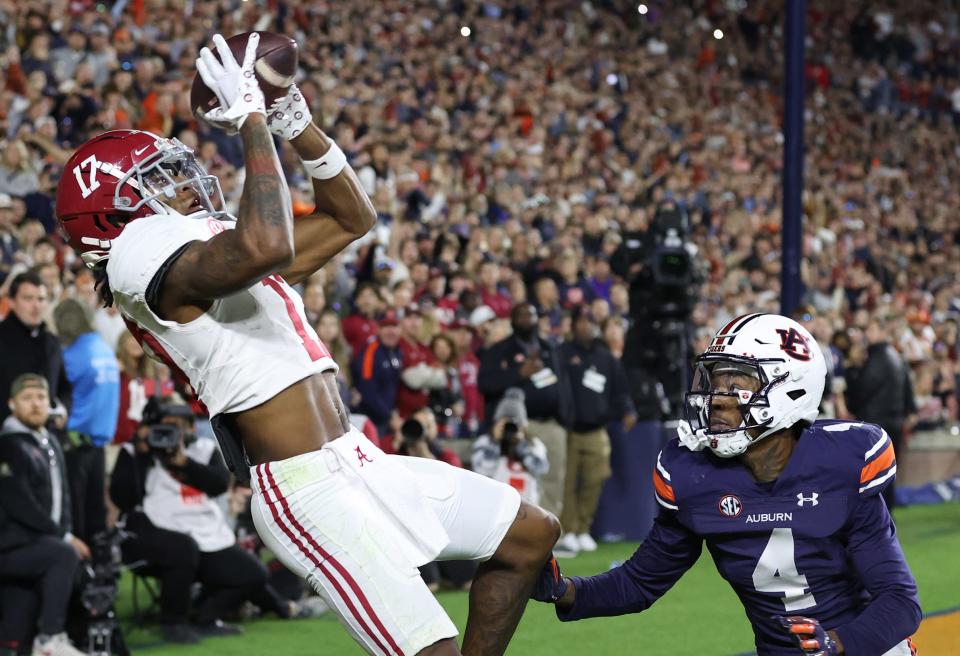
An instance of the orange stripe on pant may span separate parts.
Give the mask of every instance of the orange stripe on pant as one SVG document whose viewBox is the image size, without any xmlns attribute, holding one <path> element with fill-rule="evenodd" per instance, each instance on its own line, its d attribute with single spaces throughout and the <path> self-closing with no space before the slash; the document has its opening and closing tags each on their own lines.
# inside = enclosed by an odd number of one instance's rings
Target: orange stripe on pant
<svg viewBox="0 0 960 656">
<path fill-rule="evenodd" d="M 863 484 L 874 478 L 880 472 L 888 468 L 894 463 L 895 457 L 893 446 L 891 442 L 887 447 L 875 460 L 862 468 L 861 474 L 860 483 Z"/>
</svg>

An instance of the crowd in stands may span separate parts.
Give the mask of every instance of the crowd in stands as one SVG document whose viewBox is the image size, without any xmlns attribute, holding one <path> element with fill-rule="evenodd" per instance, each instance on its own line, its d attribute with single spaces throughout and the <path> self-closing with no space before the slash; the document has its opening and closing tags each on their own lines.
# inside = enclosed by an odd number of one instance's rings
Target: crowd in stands
<svg viewBox="0 0 960 656">
<path fill-rule="evenodd" d="M 52 196 L 72 149 L 104 129 L 135 128 L 182 140 L 222 185 L 229 209 L 237 208 L 244 174 L 241 142 L 196 120 L 188 101 L 196 54 L 213 34 L 265 29 L 290 35 L 300 43 L 300 86 L 322 128 L 341 146 L 378 210 L 378 226 L 302 286 L 306 314 L 340 366 L 342 392 L 358 423 L 387 450 L 461 463 L 444 439 L 479 438 L 473 464 L 511 479 L 511 463 L 528 461 L 543 479 L 533 488 L 543 504 L 562 516 L 570 466 L 592 481 L 571 521 L 588 540 L 568 540 L 569 549 L 589 548 L 589 509 L 605 476 L 586 476 L 574 442 L 613 421 L 631 424 L 638 418 L 628 398 L 610 404 L 608 416 L 577 417 L 577 385 L 610 390 L 564 364 L 562 344 L 580 342 L 577 353 L 612 352 L 611 386 L 631 325 L 629 283 L 613 273 L 610 263 L 627 232 L 644 233 L 660 206 L 679 207 L 690 220 L 686 240 L 703 277 L 689 324 L 691 352 L 701 352 L 718 326 L 747 311 L 779 311 L 781 227 L 782 3 L 776 0 L 664 2 L 626 2 L 399 0 L 373 2 L 125 0 L 0 0 L 0 317 L 0 334 L 42 341 L 36 362 L 0 343 L 3 408 L 17 374 L 39 373 L 65 413 L 60 426 L 79 443 L 72 453 L 85 477 L 103 482 L 102 448 L 134 438 L 148 398 L 184 394 L 164 367 L 147 358 L 115 309 L 98 306 L 94 278 L 58 235 Z M 907 428 L 940 428 L 957 422 L 958 322 L 960 311 L 960 226 L 955 217 L 960 155 L 960 11 L 933 1 L 848 3 L 809 0 L 807 14 L 803 301 L 795 316 L 811 329 L 831 361 L 830 411 L 837 416 L 899 422 Z M 526 403 L 520 427 L 532 437 L 530 449 L 502 465 L 492 445 L 504 431 L 503 400 Z M 870 386 L 879 372 L 901 372 L 906 401 L 894 417 L 875 417 Z M 297 215 L 312 210 L 310 184 L 289 146 L 280 149 Z M 112 383 L 112 393 L 78 400 L 80 370 Z M 103 417 L 76 416 L 85 403 L 111 409 L 117 425 L 104 434 Z M 78 482 L 75 493 L 96 506 Z"/>
</svg>

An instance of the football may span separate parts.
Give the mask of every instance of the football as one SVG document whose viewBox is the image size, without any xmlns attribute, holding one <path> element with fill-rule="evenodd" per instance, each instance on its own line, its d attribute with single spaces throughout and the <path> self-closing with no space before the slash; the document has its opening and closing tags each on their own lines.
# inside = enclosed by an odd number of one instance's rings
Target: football
<svg viewBox="0 0 960 656">
<path fill-rule="evenodd" d="M 287 36 L 271 32 L 259 31 L 260 41 L 257 49 L 255 67 L 256 78 L 265 97 L 265 104 L 268 109 L 275 100 L 284 96 L 295 79 L 298 63 L 298 45 L 294 40 Z M 203 120 L 203 113 L 210 111 L 219 104 L 217 97 L 204 83 L 199 74 L 196 74 L 192 84 L 190 97 L 191 107 L 197 117 Z M 245 32 L 231 37 L 226 40 L 238 63 L 242 64 L 245 49 L 250 32 Z M 219 60 L 216 48 L 210 47 L 214 55 Z"/>
</svg>

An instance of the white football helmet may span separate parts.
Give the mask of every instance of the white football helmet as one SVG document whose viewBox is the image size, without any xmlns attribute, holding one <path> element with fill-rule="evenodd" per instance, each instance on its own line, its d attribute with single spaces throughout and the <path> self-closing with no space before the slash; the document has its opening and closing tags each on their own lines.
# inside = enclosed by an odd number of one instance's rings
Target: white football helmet
<svg viewBox="0 0 960 656">
<path fill-rule="evenodd" d="M 791 427 L 798 422 L 813 423 L 818 415 L 827 374 L 825 360 L 818 343 L 802 325 L 787 317 L 771 314 L 750 314 L 735 318 L 720 329 L 705 352 L 697 357 L 691 388 L 685 399 L 686 421 L 681 421 L 678 431 L 682 444 L 697 452 L 707 446 L 718 456 L 728 458 L 742 454 L 753 443 L 779 430 Z M 711 431 L 711 417 L 713 398 L 727 396 L 736 398 L 742 417 L 740 427 Z M 726 372 L 733 371 L 755 377 L 761 383 L 757 392 L 738 389 L 715 391 L 712 375 L 722 370 Z"/>
</svg>

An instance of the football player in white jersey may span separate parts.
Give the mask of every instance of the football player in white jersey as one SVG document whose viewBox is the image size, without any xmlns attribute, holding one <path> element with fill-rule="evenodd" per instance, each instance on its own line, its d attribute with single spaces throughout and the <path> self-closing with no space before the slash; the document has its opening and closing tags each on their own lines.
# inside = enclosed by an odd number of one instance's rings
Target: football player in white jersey
<svg viewBox="0 0 960 656">
<path fill-rule="evenodd" d="M 250 36 L 243 63 L 238 63 L 219 34 L 214 39 L 222 64 L 205 48 L 197 64 L 203 80 L 221 101 L 206 119 L 239 132 L 244 148 L 246 175 L 237 218 L 225 213 L 218 180 L 205 172 L 182 142 L 128 129 L 101 134 L 80 147 L 68 163 L 57 190 L 57 214 L 74 247 L 97 277 L 102 299 L 116 305 L 146 350 L 189 380 L 210 413 L 226 459 L 238 475 L 249 474 L 254 492 L 253 515 L 261 537 L 287 567 L 307 579 L 329 603 L 356 641 L 370 654 L 458 654 L 457 630 L 418 575 L 417 567 L 438 558 L 483 560 L 472 587 L 462 654 L 503 654 L 517 625 L 536 577 L 560 532 L 556 518 L 537 507 L 523 503 L 513 488 L 436 461 L 385 455 L 349 423 L 335 380 L 336 365 L 304 316 L 302 301 L 290 285 L 302 281 L 374 225 L 375 212 L 341 150 L 312 123 L 309 108 L 295 86 L 268 110 L 253 73 L 257 36 Z M 270 133 L 290 142 L 313 180 L 317 213 L 293 222 L 290 197 Z"/>
</svg>

